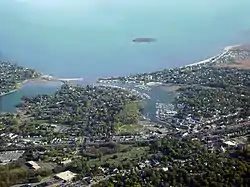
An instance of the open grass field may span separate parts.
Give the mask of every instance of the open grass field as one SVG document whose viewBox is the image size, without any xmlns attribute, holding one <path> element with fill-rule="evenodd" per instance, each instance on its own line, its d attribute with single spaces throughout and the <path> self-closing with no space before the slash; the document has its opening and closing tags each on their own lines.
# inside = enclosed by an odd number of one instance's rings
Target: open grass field
<svg viewBox="0 0 250 187">
<path fill-rule="evenodd" d="M 142 125 L 138 124 L 132 124 L 128 125 L 123 125 L 119 126 L 117 130 L 118 130 L 118 133 L 130 133 L 132 134 L 140 131 L 143 127 Z"/>
<path fill-rule="evenodd" d="M 250 59 L 249 59 L 247 60 L 246 60 L 239 62 L 231 64 L 224 64 L 219 66 L 219 67 L 230 68 L 245 69 L 250 69 Z"/>
<path fill-rule="evenodd" d="M 128 151 L 126 152 L 121 152 L 113 154 L 105 155 L 100 158 L 94 159 L 89 160 L 88 163 L 89 166 L 98 165 L 105 164 L 103 163 L 108 163 L 112 165 L 118 165 L 121 163 L 130 162 L 134 159 L 138 159 L 139 158 L 148 152 L 149 148 L 150 147 L 134 147 L 127 145 L 125 146 L 128 146 Z"/>
</svg>

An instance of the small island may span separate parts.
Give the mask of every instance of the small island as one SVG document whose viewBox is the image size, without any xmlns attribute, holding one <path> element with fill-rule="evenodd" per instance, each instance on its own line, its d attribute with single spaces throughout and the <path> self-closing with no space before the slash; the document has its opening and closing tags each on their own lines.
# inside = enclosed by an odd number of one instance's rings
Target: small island
<svg viewBox="0 0 250 187">
<path fill-rule="evenodd" d="M 151 43 L 156 41 L 156 39 L 154 38 L 149 38 L 145 37 L 143 38 L 136 38 L 132 40 L 134 43 Z"/>
</svg>

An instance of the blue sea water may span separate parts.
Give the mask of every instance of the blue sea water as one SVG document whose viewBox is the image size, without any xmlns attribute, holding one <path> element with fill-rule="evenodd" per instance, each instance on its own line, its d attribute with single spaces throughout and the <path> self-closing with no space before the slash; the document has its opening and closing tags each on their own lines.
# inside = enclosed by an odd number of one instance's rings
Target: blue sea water
<svg viewBox="0 0 250 187">
<path fill-rule="evenodd" d="M 244 0 L 170 0 L 96 0 L 0 0 L 0 58 L 12 60 L 22 65 L 36 69 L 44 73 L 62 77 L 84 77 L 86 82 L 91 82 L 100 76 L 124 75 L 180 66 L 204 59 L 219 52 L 227 45 L 250 42 L 250 24 L 249 20 L 250 14 L 250 0 Z M 133 43 L 132 40 L 137 37 L 149 37 L 158 39 L 153 43 Z M 18 97 L 18 92 L 0 99 L 0 103 L 4 109 L 3 103 L 10 103 Z M 31 89 L 25 87 L 23 89 Z"/>
</svg>

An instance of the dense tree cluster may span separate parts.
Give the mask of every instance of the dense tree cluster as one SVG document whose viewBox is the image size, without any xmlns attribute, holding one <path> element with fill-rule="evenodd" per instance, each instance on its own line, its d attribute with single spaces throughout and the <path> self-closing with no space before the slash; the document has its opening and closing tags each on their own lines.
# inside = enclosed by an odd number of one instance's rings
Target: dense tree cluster
<svg viewBox="0 0 250 187">
<path fill-rule="evenodd" d="M 201 146 L 198 142 L 190 140 L 182 140 L 166 138 L 152 144 L 151 145 L 151 157 L 161 162 L 161 167 L 148 168 L 147 167 L 141 170 L 135 169 L 131 170 L 128 174 L 124 175 L 119 174 L 97 185 L 98 186 L 125 186 L 129 187 L 136 186 L 157 186 L 161 187 L 170 186 L 244 186 L 249 186 L 250 182 L 249 178 L 250 172 L 250 165 L 249 160 L 250 150 L 246 148 L 243 148 L 237 151 L 233 151 L 230 153 L 224 153 L 212 152 Z"/>
<path fill-rule="evenodd" d="M 216 56 L 211 62 L 199 65 L 187 66 L 148 73 L 133 75 L 125 77 L 112 78 L 115 80 L 119 80 L 123 82 L 131 81 L 140 83 L 157 82 L 164 84 L 169 84 L 178 85 L 183 89 L 179 89 L 180 95 L 175 100 L 175 110 L 177 111 L 177 115 L 170 117 L 173 122 L 175 117 L 179 119 L 186 119 L 188 116 L 203 121 L 208 120 L 212 118 L 222 124 L 232 124 L 236 122 L 243 121 L 250 116 L 250 112 L 249 108 L 250 104 L 250 88 L 249 90 L 250 82 L 250 73 L 249 69 L 241 69 L 218 66 L 221 64 L 228 64 L 240 62 L 250 57 L 250 53 L 249 49 L 237 49 L 239 48 L 230 50 L 225 54 L 217 58 Z M 164 117 L 164 121 L 169 121 L 168 114 L 162 113 Z M 188 125 L 184 122 L 187 127 Z"/>
<path fill-rule="evenodd" d="M 236 119 L 240 117 L 247 118 L 245 117 L 250 116 L 250 90 L 245 87 L 233 87 L 217 88 L 217 89 L 209 87 L 197 86 L 191 86 L 180 89 L 180 94 L 175 100 L 176 108 L 178 108 L 178 116 L 187 117 L 188 114 L 192 114 L 193 116 L 200 117 L 209 118 L 226 116 L 231 114 L 231 115 L 235 114 L 234 118 Z"/>
<path fill-rule="evenodd" d="M 79 86 L 73 86 L 65 84 L 53 95 L 41 95 L 31 98 L 24 98 L 21 107 L 21 109 L 25 111 L 27 115 L 37 120 L 44 120 L 51 123 L 77 125 L 82 125 L 84 132 L 87 136 L 109 136 L 115 132 L 114 125 L 116 123 L 136 123 L 139 118 L 139 105 L 137 104 L 138 96 L 128 91 L 117 88 L 86 86 L 87 87 Z"/>
<path fill-rule="evenodd" d="M 18 182 L 25 182 L 25 179 L 26 181 L 28 175 L 28 171 L 24 169 L 19 167 L 18 165 L 14 164 L 9 164 L 11 165 L 4 166 L 0 166 L 0 186 L 2 187 L 9 186 Z"/>
<path fill-rule="evenodd" d="M 124 124 L 135 124 L 137 123 L 140 116 L 141 115 L 140 110 L 141 107 L 138 102 L 128 102 L 130 103 L 126 103 L 123 108 L 118 114 L 116 118 L 116 121 L 121 123 Z"/>
<path fill-rule="evenodd" d="M 36 182 L 40 182 L 42 178 L 42 177 L 46 177 L 52 174 L 52 171 L 50 170 L 40 170 L 36 171 L 30 170 L 26 167 L 23 166 L 23 163 L 19 162 L 13 162 L 13 163 L 5 165 L 0 165 L 0 187 L 8 187 L 15 184 L 25 183 L 29 182 L 31 183 Z"/>
<path fill-rule="evenodd" d="M 29 79 L 33 79 L 38 77 L 42 74 L 37 73 L 35 70 L 22 67 L 12 63 L 8 62 L 4 62 L 0 60 L 0 95 L 3 94 L 7 93 L 18 88 L 19 85 L 18 84 L 24 81 Z"/>
<path fill-rule="evenodd" d="M 180 68 L 168 69 L 151 73 L 144 74 L 140 74 L 133 76 L 128 77 L 124 77 L 118 78 L 122 81 L 133 80 L 140 82 L 141 81 L 146 82 L 150 82 L 152 81 L 157 82 L 177 84 L 197 84 L 206 86 L 217 87 L 225 87 L 229 85 L 240 86 L 250 86 L 250 71 L 243 69 L 226 68 L 218 67 L 199 67 L 190 67 L 184 67 Z"/>
</svg>

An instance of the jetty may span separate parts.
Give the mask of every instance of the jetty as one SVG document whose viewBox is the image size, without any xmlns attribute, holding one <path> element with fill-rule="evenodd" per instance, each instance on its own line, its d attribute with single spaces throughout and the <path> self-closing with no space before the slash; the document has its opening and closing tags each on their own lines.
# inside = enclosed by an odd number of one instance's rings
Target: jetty
<svg viewBox="0 0 250 187">
<path fill-rule="evenodd" d="M 40 79 L 47 81 L 58 81 L 63 82 L 66 83 L 64 82 L 78 81 L 82 81 L 85 79 L 81 77 L 79 78 L 59 78 L 48 75 L 44 75 L 40 77 L 42 78 Z"/>
</svg>

